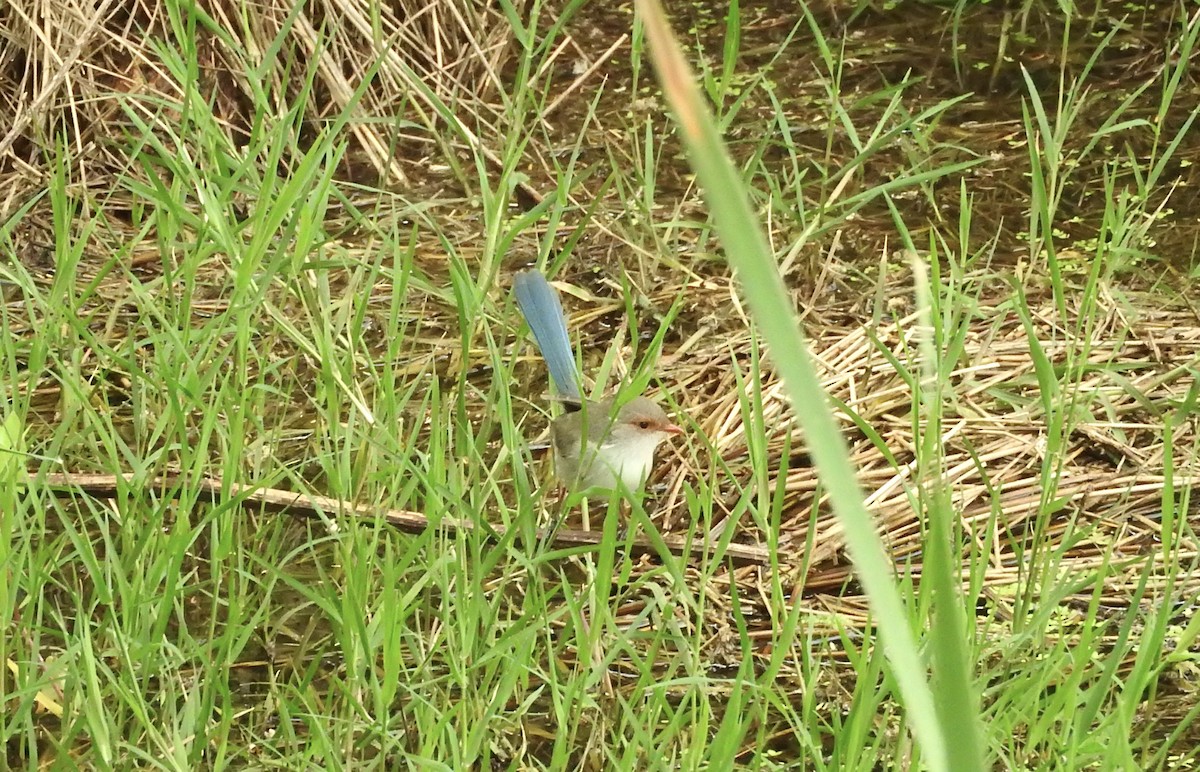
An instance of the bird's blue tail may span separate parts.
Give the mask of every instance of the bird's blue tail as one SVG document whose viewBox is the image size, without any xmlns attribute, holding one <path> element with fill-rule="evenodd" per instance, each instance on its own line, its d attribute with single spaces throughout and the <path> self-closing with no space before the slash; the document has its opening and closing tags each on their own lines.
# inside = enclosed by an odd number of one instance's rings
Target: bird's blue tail
<svg viewBox="0 0 1200 772">
<path fill-rule="evenodd" d="M 539 270 L 526 270 L 516 273 L 513 283 L 515 297 L 546 363 L 554 386 L 560 397 L 572 400 L 579 400 L 581 396 L 578 374 L 573 356 L 565 318 L 557 293 Z"/>
</svg>

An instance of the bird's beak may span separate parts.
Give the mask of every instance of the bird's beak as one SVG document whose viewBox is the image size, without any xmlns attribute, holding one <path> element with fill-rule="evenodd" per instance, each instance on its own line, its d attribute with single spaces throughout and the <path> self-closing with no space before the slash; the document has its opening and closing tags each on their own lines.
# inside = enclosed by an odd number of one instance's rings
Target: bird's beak
<svg viewBox="0 0 1200 772">
<path fill-rule="evenodd" d="M 670 435 L 676 435 L 683 434 L 684 430 L 680 427 L 674 424 L 669 424 L 664 427 L 663 431 Z"/>
</svg>

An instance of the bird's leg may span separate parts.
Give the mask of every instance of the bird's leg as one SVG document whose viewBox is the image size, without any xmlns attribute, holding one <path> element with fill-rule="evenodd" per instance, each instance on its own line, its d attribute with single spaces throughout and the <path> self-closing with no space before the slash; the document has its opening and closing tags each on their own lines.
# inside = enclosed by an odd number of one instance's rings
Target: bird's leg
<svg viewBox="0 0 1200 772">
<path fill-rule="evenodd" d="M 556 499 L 555 513 L 550 523 L 547 533 L 548 537 L 552 538 L 562 526 L 570 512 L 567 503 L 568 490 L 561 484 L 555 486 L 557 494 Z"/>
<path fill-rule="evenodd" d="M 623 497 L 618 504 L 617 515 L 618 519 L 617 540 L 620 542 L 625 542 L 633 535 L 632 526 L 632 521 L 633 509 L 632 502 Z"/>
<path fill-rule="evenodd" d="M 589 501 L 585 495 L 581 501 L 582 530 L 589 531 L 591 530 Z"/>
</svg>

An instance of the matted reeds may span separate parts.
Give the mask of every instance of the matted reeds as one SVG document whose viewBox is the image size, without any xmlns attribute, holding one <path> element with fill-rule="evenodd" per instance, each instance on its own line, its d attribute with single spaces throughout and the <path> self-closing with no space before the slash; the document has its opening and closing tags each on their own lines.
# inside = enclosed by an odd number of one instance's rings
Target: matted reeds
<svg viewBox="0 0 1200 772">
<path fill-rule="evenodd" d="M 923 501 L 937 483 L 946 490 L 962 529 L 964 581 L 978 562 L 986 563 L 982 582 L 989 593 L 1001 598 L 1029 575 L 1031 553 L 1058 552 L 1058 570 L 1083 574 L 1104 567 L 1105 600 L 1116 605 L 1150 562 L 1162 558 L 1164 496 L 1169 490 L 1175 517 L 1195 517 L 1198 506 L 1190 491 L 1200 473 L 1195 394 L 1200 353 L 1200 316 L 1185 302 L 1165 306 L 1159 295 L 1098 293 L 1100 307 L 1081 310 L 1069 297 L 1061 307 L 1047 291 L 1030 300 L 1033 338 L 1014 308 L 1018 294 L 995 289 L 994 275 L 981 273 L 966 280 L 968 286 L 994 285 L 956 324 L 960 341 L 943 370 L 940 455 L 919 461 L 917 432 L 924 431 L 913 386 L 920 373 L 913 316 L 878 322 L 858 304 L 810 309 L 805 327 L 825 385 L 841 419 L 867 502 L 899 573 L 920 576 L 924 540 Z M 865 621 L 839 524 L 824 504 L 816 469 L 808 465 L 804 442 L 782 388 L 770 374 L 771 353 L 766 353 L 761 396 L 770 472 L 767 495 L 784 486 L 777 561 L 793 573 L 796 590 L 821 597 L 820 606 L 846 611 L 842 625 Z M 753 482 L 748 460 L 744 400 L 732 373 L 749 360 L 750 337 L 735 325 L 690 341 L 685 350 L 664 352 L 669 364 L 661 377 L 711 448 L 710 457 L 675 458 L 676 467 L 665 474 L 665 520 L 671 529 L 686 529 L 682 492 L 690 477 L 716 480 L 728 503 Z M 746 516 L 735 522 L 715 517 L 710 537 L 736 528 L 735 541 L 765 544 L 769 539 Z M 1045 353 L 1059 391 L 1050 404 L 1063 416 L 1047 416 L 1035 362 L 1035 348 Z M 1173 548 L 1180 562 L 1195 561 L 1198 547 L 1189 528 Z M 714 305 L 729 292 L 689 286 L 689 297 L 706 296 Z M 1195 593 L 1200 583 L 1179 576 L 1175 592 Z M 754 585 L 759 567 L 738 568 L 738 580 Z M 887 287 L 892 295 L 905 292 L 902 278 Z M 786 448 L 791 459 L 786 468 L 780 463 Z"/>
</svg>

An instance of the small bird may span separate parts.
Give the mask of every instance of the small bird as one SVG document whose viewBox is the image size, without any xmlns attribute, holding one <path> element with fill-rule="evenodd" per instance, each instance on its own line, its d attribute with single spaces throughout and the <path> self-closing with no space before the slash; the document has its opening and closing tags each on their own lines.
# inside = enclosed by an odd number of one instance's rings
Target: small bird
<svg viewBox="0 0 1200 772">
<path fill-rule="evenodd" d="M 538 270 L 524 270 L 515 275 L 513 285 L 516 299 L 547 365 L 554 388 L 567 410 L 551 422 L 552 446 L 556 476 L 571 490 L 580 491 L 598 489 L 597 493 L 639 491 L 649 476 L 657 447 L 670 436 L 680 434 L 683 430 L 672 422 L 658 404 L 641 395 L 621 402 L 616 396 L 597 401 L 583 399 L 565 319 L 557 293 Z"/>
</svg>

